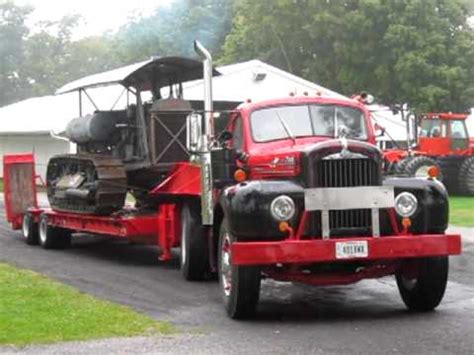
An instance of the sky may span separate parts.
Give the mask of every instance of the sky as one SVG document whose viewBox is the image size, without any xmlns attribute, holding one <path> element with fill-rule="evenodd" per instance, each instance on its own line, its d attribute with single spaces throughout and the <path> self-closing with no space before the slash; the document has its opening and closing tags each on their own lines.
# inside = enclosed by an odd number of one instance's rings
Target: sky
<svg viewBox="0 0 474 355">
<path fill-rule="evenodd" d="M 147 15 L 152 13 L 156 7 L 169 5 L 174 0 L 70 0 L 14 0 L 13 2 L 18 5 L 32 5 L 35 9 L 30 18 L 31 24 L 38 21 L 47 20 L 55 21 L 66 15 L 77 13 L 83 16 L 85 21 L 74 33 L 74 38 L 79 38 L 94 35 L 99 35 L 104 32 L 117 30 L 120 26 L 127 22 L 127 18 L 139 14 Z"/>
</svg>

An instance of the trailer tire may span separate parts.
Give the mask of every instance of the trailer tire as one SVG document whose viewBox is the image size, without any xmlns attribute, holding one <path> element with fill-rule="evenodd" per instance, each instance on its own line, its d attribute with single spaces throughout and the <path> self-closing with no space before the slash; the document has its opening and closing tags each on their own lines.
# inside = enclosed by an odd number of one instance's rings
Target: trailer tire
<svg viewBox="0 0 474 355">
<path fill-rule="evenodd" d="M 200 212 L 197 206 L 190 204 L 185 204 L 181 209 L 181 254 L 180 259 L 181 271 L 184 278 L 189 281 L 198 281 L 206 279 L 209 274 L 209 252 L 208 239 L 206 238 L 206 234 L 202 226 Z"/>
<path fill-rule="evenodd" d="M 25 212 L 23 216 L 22 227 L 22 234 L 27 245 L 39 245 L 38 223 L 35 223 L 33 214 L 30 212 Z"/>
<path fill-rule="evenodd" d="M 408 261 L 404 266 L 412 266 L 416 265 L 418 272 L 417 276 L 413 278 L 406 276 L 403 266 L 396 274 L 396 279 L 398 288 L 403 301 L 410 310 L 421 312 L 431 311 L 439 305 L 444 295 L 447 283 L 449 264 L 448 257 L 433 257 L 431 258 L 417 259 L 412 261 Z"/>
<path fill-rule="evenodd" d="M 433 166 L 437 167 L 440 173 L 437 179 L 442 182 L 443 178 L 443 175 L 440 167 L 438 162 L 434 159 L 429 157 L 423 156 L 418 156 L 411 159 L 403 167 L 405 174 L 415 177 L 428 177 L 428 171 L 429 167 Z"/>
<path fill-rule="evenodd" d="M 228 230 L 227 220 L 224 216 L 219 233 L 218 272 L 219 282 L 225 307 L 229 317 L 235 319 L 245 319 L 254 315 L 259 298 L 261 279 L 261 272 L 259 267 L 251 266 L 240 266 L 232 265 L 232 259 L 230 246 L 235 239 Z"/>
<path fill-rule="evenodd" d="M 48 224 L 48 216 L 45 214 L 41 214 L 39 221 L 39 244 L 45 249 L 61 249 L 69 247 L 71 244 L 72 239 L 72 235 L 69 230 L 58 227 L 52 226 Z"/>
<path fill-rule="evenodd" d="M 468 157 L 462 162 L 459 172 L 458 179 L 458 185 L 462 194 L 470 196 L 474 196 L 474 157 Z"/>
</svg>

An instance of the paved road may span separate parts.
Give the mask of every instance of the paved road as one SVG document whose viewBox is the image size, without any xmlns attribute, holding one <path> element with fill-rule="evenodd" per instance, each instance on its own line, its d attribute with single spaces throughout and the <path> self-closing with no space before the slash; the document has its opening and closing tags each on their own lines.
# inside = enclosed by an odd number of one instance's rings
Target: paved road
<svg viewBox="0 0 474 355">
<path fill-rule="evenodd" d="M 474 234 L 464 241 L 465 253 L 461 256 L 452 258 L 450 280 L 444 301 L 435 313 L 413 314 L 406 311 L 400 299 L 393 279 L 367 280 L 354 285 L 341 287 L 316 288 L 265 281 L 256 320 L 242 322 L 229 320 L 225 315 L 220 301 L 217 284 L 212 282 L 190 283 L 182 279 L 176 262 L 165 264 L 159 263 L 155 248 L 112 241 L 97 237 L 75 237 L 73 248 L 63 251 L 50 251 L 24 245 L 19 232 L 12 232 L 4 222 L 3 201 L 0 201 L 0 261 L 35 270 L 94 295 L 131 306 L 158 319 L 171 321 L 187 334 L 170 338 L 153 338 L 93 342 L 86 345 L 61 344 L 51 347 L 31 348 L 29 353 L 45 352 L 60 353 L 72 350 L 85 353 L 109 351 L 116 352 L 137 352 L 220 353 L 224 352 L 247 353 L 348 353 L 372 354 L 393 353 L 419 354 L 426 353 L 471 353 L 474 348 Z M 472 228 L 464 231 L 472 235 Z M 13 349 L 0 348 L 0 352 Z"/>
</svg>

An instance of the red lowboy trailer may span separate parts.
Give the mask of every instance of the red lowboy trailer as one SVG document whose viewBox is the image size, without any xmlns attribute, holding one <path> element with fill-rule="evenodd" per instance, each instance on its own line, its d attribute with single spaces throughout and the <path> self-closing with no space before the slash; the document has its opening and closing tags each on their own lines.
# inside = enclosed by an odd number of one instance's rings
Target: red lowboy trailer
<svg viewBox="0 0 474 355">
<path fill-rule="evenodd" d="M 369 113 L 361 102 L 311 95 L 295 96 L 259 102 L 247 102 L 230 111 L 220 112 L 227 120 L 226 129 L 218 134 L 214 130 L 215 112 L 212 105 L 212 64 L 210 54 L 197 43 L 198 53 L 204 57 L 205 99 L 203 111 L 186 112 L 184 126 L 176 114 L 176 107 L 191 107 L 182 100 L 170 102 L 154 96 L 152 104 L 138 102 L 133 111 L 143 109 L 137 117 L 145 123 L 156 122 L 144 136 L 151 141 L 150 158 L 132 157 L 133 152 L 147 152 L 147 146 L 135 146 L 138 124 L 128 124 L 123 113 L 110 129 L 130 127 L 131 133 L 117 131 L 117 141 L 94 141 L 95 137 L 111 137 L 94 132 L 70 134 L 79 142 L 79 155 L 54 158 L 48 170 L 47 189 L 52 208 L 39 208 L 36 200 L 34 162 L 32 155 L 4 156 L 5 191 L 7 218 L 15 230 L 21 228 L 27 244 L 39 244 L 46 248 L 68 247 L 73 232 L 97 233 L 157 245 L 161 251 L 160 260 L 170 260 L 172 247 L 180 247 L 181 272 L 186 280 L 200 280 L 217 273 L 224 305 L 231 318 L 244 318 L 252 315 L 257 306 L 262 278 L 302 282 L 313 285 L 349 284 L 367 278 L 395 275 L 402 298 L 410 309 L 422 311 L 432 310 L 442 301 L 448 277 L 448 256 L 461 253 L 461 236 L 445 234 L 448 223 L 448 198 L 444 186 L 433 177 L 405 178 L 383 176 L 383 154 L 376 146 Z M 132 86 L 135 93 L 155 85 L 139 85 L 148 76 L 159 79 L 159 75 L 150 75 L 154 62 L 140 69 L 140 75 L 129 74 L 121 83 Z M 116 206 L 123 191 L 134 194 L 137 201 L 134 207 Z M 173 143 L 177 146 L 169 161 L 160 162 Z M 102 112 L 94 118 L 116 119 L 114 112 Z M 172 60 L 192 68 L 193 62 Z M 158 134 L 165 123 L 175 125 Z M 166 62 L 159 58 L 158 69 Z M 111 157 L 121 156 L 123 162 Z M 145 114 L 152 116 L 143 120 Z"/>
</svg>

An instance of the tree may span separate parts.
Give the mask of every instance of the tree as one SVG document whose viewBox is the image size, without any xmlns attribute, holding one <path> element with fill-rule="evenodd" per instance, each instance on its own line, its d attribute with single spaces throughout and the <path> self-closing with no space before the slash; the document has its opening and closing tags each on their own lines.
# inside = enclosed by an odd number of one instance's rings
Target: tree
<svg viewBox="0 0 474 355">
<path fill-rule="evenodd" d="M 124 26 L 120 29 L 113 39 L 117 54 L 121 62 L 128 63 L 146 59 L 154 55 L 175 55 L 194 56 L 193 43 L 195 39 L 202 41 L 213 53 L 219 53 L 227 34 L 230 30 L 232 19 L 232 0 L 177 0 L 169 7 L 159 7 L 152 16 L 145 17 L 141 16 L 133 18 Z"/>
<path fill-rule="evenodd" d="M 0 102 L 0 106 L 13 102 L 18 99 L 25 96 L 29 84 L 26 79 L 22 75 L 21 68 L 25 61 L 24 54 L 24 41 L 29 32 L 27 27 L 25 21 L 32 8 L 27 6 L 16 6 L 10 1 L 0 3 Z"/>
<path fill-rule="evenodd" d="M 463 0 L 354 0 L 338 1 L 316 0 L 285 0 L 257 2 L 249 0 L 237 0 L 232 31 L 226 40 L 222 62 L 233 62 L 257 57 L 296 74 L 348 95 L 364 90 L 369 91 L 385 103 L 408 102 L 419 111 L 436 110 L 446 110 L 461 111 L 474 106 L 473 58 L 474 50 L 474 31 L 467 23 L 470 13 Z"/>
</svg>

